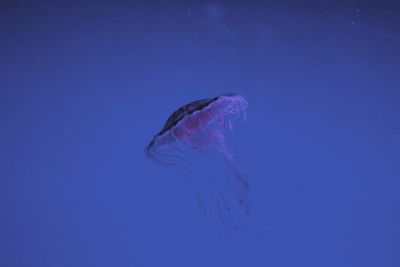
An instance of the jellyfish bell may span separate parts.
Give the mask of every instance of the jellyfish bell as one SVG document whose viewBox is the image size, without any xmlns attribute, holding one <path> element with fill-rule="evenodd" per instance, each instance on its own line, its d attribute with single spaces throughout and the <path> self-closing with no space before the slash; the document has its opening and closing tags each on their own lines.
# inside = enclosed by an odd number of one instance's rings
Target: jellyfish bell
<svg viewBox="0 0 400 267">
<path fill-rule="evenodd" d="M 218 203 L 218 214 L 225 222 L 231 209 L 231 202 L 236 202 L 248 215 L 250 211 L 248 196 L 249 183 L 241 174 L 234 161 L 234 154 L 228 147 L 226 140 L 226 130 L 233 130 L 235 122 L 241 114 L 245 115 L 248 103 L 242 96 L 230 93 L 207 99 L 198 100 L 181 107 L 171 114 L 161 131 L 155 136 L 145 150 L 147 156 L 156 163 L 174 168 L 188 178 L 196 192 L 199 202 L 203 208 L 209 211 L 214 209 L 213 204 Z M 216 155 L 210 160 L 208 152 L 216 152 L 224 162 L 223 172 L 216 172 Z M 206 198 L 212 196 L 213 200 L 208 205 L 204 204 Z M 200 155 L 208 155 L 203 157 Z"/>
<path fill-rule="evenodd" d="M 203 150 L 209 147 L 214 142 L 222 148 L 224 142 L 224 138 L 220 130 L 209 124 L 215 123 L 223 126 L 226 121 L 232 131 L 235 120 L 241 112 L 245 113 L 248 104 L 244 98 L 235 94 L 226 94 L 213 98 L 194 101 L 178 109 L 174 112 L 170 116 L 162 129 L 153 139 L 146 149 L 147 155 L 152 159 L 157 156 L 154 153 L 159 146 L 164 146 L 177 141 L 184 141 L 192 145 L 199 150 Z M 236 115 L 233 117 L 227 117 L 231 115 Z"/>
</svg>

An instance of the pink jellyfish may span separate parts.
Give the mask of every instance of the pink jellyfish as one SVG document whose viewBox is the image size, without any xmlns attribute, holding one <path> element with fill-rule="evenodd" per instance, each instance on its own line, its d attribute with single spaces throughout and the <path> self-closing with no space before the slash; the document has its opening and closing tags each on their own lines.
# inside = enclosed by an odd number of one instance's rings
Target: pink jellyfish
<svg viewBox="0 0 400 267">
<path fill-rule="evenodd" d="M 198 188 L 200 184 L 214 187 L 214 199 L 208 202 L 218 204 L 217 208 L 220 219 L 225 222 L 231 212 L 231 201 L 244 208 L 245 214 L 250 212 L 248 200 L 249 183 L 240 173 L 234 161 L 234 153 L 228 148 L 226 140 L 226 131 L 233 130 L 235 122 L 242 114 L 245 119 L 246 110 L 248 103 L 242 96 L 230 93 L 218 96 L 214 98 L 198 100 L 181 107 L 172 113 L 162 129 L 152 140 L 145 150 L 146 155 L 156 163 L 177 169 L 187 177 L 196 191 L 199 202 L 204 209 L 213 210 L 209 207 L 205 208 L 202 193 Z M 221 158 L 225 166 L 223 174 L 217 174 L 208 166 L 214 166 L 217 161 L 214 157 L 206 164 L 204 158 L 198 157 L 212 150 Z"/>
</svg>

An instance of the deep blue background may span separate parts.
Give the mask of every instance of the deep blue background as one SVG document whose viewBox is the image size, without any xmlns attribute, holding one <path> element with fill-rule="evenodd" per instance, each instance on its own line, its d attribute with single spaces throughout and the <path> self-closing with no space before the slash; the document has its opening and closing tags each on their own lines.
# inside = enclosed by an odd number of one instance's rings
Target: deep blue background
<svg viewBox="0 0 400 267">
<path fill-rule="evenodd" d="M 400 266 L 400 16 L 396 1 L 369 5 L 361 1 L 267 1 L 263 4 L 232 1 L 200 2 L 96 1 L 2 1 L 0 5 L 0 267 L 39 266 L 364 266 Z M 224 232 L 204 218 L 198 208 L 193 190 L 178 174 L 153 164 L 144 156 L 143 149 L 174 109 L 193 100 L 215 96 L 227 92 L 237 92 L 246 97 L 249 103 L 246 123 L 239 126 L 241 167 L 251 176 L 263 201 L 264 220 L 257 223 L 261 236 Z"/>
</svg>

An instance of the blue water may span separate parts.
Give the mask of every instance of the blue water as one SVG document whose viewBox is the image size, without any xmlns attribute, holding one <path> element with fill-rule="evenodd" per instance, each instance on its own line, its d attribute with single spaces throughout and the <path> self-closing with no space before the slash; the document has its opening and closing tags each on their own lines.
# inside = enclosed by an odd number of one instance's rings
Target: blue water
<svg viewBox="0 0 400 267">
<path fill-rule="evenodd" d="M 368 4 L 363 1 L 271 1 L 261 4 L 247 2 L 217 1 L 211 2 L 171 1 L 2 1 L 0 7 L 0 267 L 127 266 L 383 266 L 400 266 L 400 22 L 395 1 Z M 200 211 L 193 189 L 184 178 L 172 170 L 155 165 L 143 153 L 145 147 L 175 109 L 194 100 L 212 97 L 229 92 L 239 93 L 248 100 L 247 120 L 237 125 L 238 164 L 251 181 L 258 200 L 259 217 L 250 224 L 248 232 L 221 229 L 220 224 Z"/>
</svg>

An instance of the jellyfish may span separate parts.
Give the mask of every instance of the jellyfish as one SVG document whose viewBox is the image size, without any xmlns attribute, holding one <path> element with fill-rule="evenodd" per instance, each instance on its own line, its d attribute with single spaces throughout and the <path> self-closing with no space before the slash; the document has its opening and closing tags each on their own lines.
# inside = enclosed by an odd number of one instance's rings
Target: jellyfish
<svg viewBox="0 0 400 267">
<path fill-rule="evenodd" d="M 187 178 L 196 193 L 199 205 L 207 214 L 215 214 L 223 224 L 233 220 L 233 214 L 250 214 L 249 197 L 249 180 L 242 175 L 235 161 L 236 154 L 230 148 L 228 144 L 228 132 L 233 132 L 236 120 L 240 117 L 246 118 L 247 102 L 241 95 L 230 93 L 211 98 L 194 101 L 181 107 L 170 115 L 161 131 L 155 135 L 145 150 L 147 157 L 158 164 L 175 169 Z"/>
</svg>

